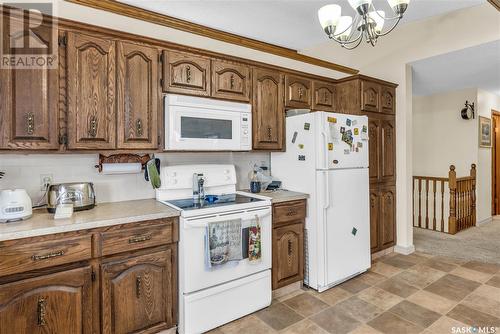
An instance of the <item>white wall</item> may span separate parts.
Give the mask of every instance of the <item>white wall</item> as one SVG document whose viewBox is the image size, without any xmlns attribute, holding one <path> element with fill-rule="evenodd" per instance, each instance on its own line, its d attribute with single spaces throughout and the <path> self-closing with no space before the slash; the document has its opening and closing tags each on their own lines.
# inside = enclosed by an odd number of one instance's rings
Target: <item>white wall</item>
<svg viewBox="0 0 500 334">
<path fill-rule="evenodd" d="M 352 51 L 344 50 L 332 42 L 327 43 L 301 51 L 306 54 L 317 57 L 338 62 L 344 65 L 357 67 L 361 73 L 398 83 L 396 103 L 396 135 L 398 139 L 397 150 L 397 250 L 404 252 L 413 250 L 412 205 L 412 186 L 413 166 L 412 159 L 413 153 L 412 118 L 411 62 L 441 54 L 494 41 L 500 39 L 500 13 L 489 4 L 485 4 L 414 22 L 398 27 L 388 35 L 380 39 L 375 48 L 364 45 Z"/>
<path fill-rule="evenodd" d="M 478 182 L 477 187 L 478 191 L 477 196 L 477 200 L 478 222 L 488 221 L 491 217 L 492 210 L 491 205 L 492 188 L 491 187 L 492 180 L 491 153 L 492 155 L 491 148 L 478 148 L 478 167 L 477 174 Z M 491 119 L 491 110 L 500 111 L 500 96 L 491 93 L 483 90 L 478 90 L 477 99 L 477 108 L 478 114 Z M 478 124 L 476 122 L 477 129 L 479 130 Z"/>
<path fill-rule="evenodd" d="M 53 174 L 54 183 L 87 181 L 85 182 L 94 182 L 98 203 L 139 199 L 154 198 L 155 194 L 150 184 L 145 181 L 143 173 L 139 174 L 113 175 L 100 175 L 95 167 L 98 161 L 98 154 L 63 154 L 35 155 L 0 155 L 0 171 L 5 171 L 6 175 L 0 181 L 0 189 L 25 188 L 35 203 L 44 194 L 40 190 L 41 179 L 40 174 Z M 201 163 L 234 164 L 237 171 L 238 189 L 249 188 L 248 173 L 256 162 L 260 166 L 262 162 L 269 167 L 270 153 L 264 153 L 222 152 L 220 153 L 163 153 L 155 155 L 161 159 L 162 166 L 171 165 Z"/>
</svg>

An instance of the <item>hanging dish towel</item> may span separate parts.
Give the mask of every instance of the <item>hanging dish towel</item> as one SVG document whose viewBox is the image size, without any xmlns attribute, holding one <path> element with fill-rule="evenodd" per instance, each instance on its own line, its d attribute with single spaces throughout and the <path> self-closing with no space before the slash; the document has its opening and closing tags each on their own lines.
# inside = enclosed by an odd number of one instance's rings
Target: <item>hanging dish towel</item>
<svg viewBox="0 0 500 334">
<path fill-rule="evenodd" d="M 222 265 L 230 261 L 238 261 L 243 259 L 242 248 L 242 223 L 240 218 L 236 220 L 231 220 L 222 222 L 210 223 L 208 224 L 206 234 L 206 243 L 207 267 L 210 268 Z"/>
<path fill-rule="evenodd" d="M 262 255 L 261 233 L 260 218 L 256 215 L 252 226 L 249 227 L 249 237 L 248 256 L 249 262 L 254 262 L 260 260 Z"/>
</svg>

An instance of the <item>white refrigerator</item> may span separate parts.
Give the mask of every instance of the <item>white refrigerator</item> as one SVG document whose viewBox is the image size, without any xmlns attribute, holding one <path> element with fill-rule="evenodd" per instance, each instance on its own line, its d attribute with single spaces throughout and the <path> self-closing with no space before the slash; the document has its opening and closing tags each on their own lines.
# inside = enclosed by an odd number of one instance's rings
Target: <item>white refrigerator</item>
<svg viewBox="0 0 500 334">
<path fill-rule="evenodd" d="M 367 270 L 371 264 L 370 245 L 369 171 L 368 128 L 368 117 L 322 112 L 311 112 L 286 118 L 286 152 L 271 153 L 271 169 L 273 177 L 283 182 L 283 188 L 309 193 L 306 223 L 306 268 L 304 284 L 321 292 Z"/>
</svg>

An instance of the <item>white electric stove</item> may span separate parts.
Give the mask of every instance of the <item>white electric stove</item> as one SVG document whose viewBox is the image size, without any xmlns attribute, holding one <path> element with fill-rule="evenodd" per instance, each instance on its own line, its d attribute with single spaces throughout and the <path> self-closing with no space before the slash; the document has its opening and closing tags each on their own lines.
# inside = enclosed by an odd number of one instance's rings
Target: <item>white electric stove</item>
<svg viewBox="0 0 500 334">
<path fill-rule="evenodd" d="M 271 205 L 270 198 L 236 191 L 236 173 L 233 165 L 185 165 L 162 167 L 161 172 L 162 187 L 156 191 L 157 200 L 181 211 L 179 231 L 179 333 L 202 333 L 268 306 L 271 304 L 271 238 L 272 232 Z M 250 262 L 246 256 L 238 262 L 232 261 L 218 267 L 206 268 L 206 235 L 208 223 L 241 220 L 242 224 L 243 247 L 248 247 L 248 227 L 255 224 L 256 217 L 260 222 L 262 255 L 260 261 Z M 202 200 L 193 197 L 193 174 L 198 174 L 204 181 L 205 195 Z"/>
</svg>

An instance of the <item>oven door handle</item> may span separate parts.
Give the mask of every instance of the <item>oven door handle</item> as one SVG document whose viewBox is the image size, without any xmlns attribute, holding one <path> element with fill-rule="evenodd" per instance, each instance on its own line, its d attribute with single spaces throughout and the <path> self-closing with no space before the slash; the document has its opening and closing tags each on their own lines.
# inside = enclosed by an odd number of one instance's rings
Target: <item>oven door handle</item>
<svg viewBox="0 0 500 334">
<path fill-rule="evenodd" d="M 218 215 L 216 216 L 209 216 L 205 218 L 201 218 L 190 220 L 188 219 L 184 220 L 184 227 L 189 228 L 205 228 L 210 223 L 217 222 L 221 222 L 229 220 L 240 219 L 243 221 L 253 219 L 257 217 L 261 219 L 271 214 L 271 209 L 269 208 L 260 210 L 248 211 L 243 214 L 239 213 L 223 216 Z"/>
</svg>

